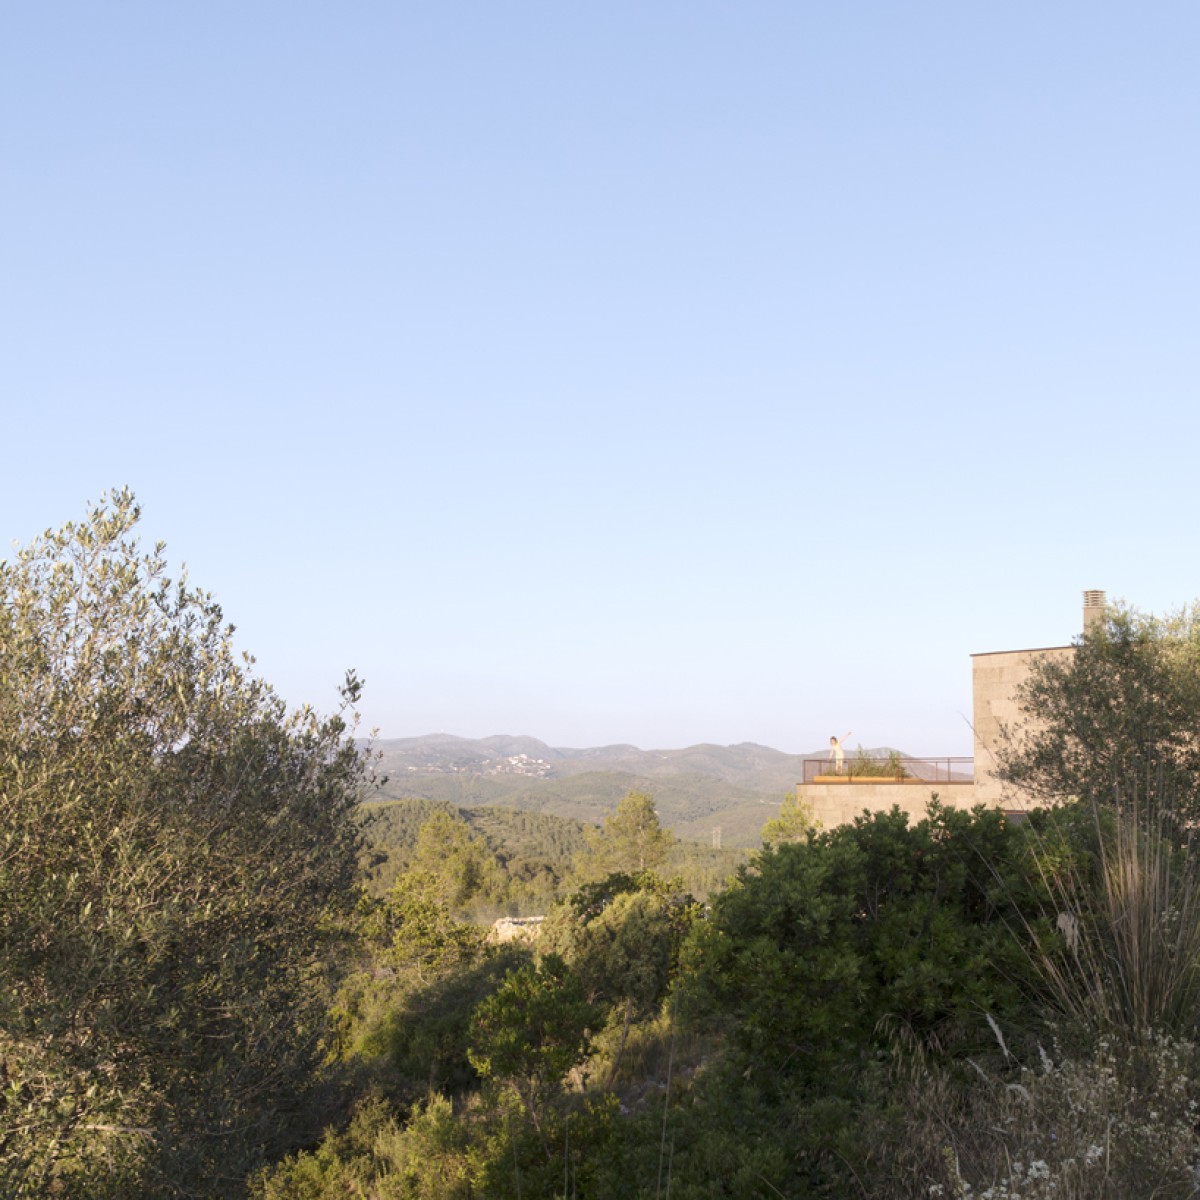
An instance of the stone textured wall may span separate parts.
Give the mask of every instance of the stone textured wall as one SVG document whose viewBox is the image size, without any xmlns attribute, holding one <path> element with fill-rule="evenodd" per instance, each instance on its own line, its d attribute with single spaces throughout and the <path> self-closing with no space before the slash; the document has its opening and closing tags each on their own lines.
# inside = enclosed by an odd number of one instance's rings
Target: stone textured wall
<svg viewBox="0 0 1200 1200">
<path fill-rule="evenodd" d="M 810 807 L 814 819 L 822 828 L 829 829 L 849 822 L 866 810 L 873 812 L 889 810 L 898 805 L 914 823 L 924 818 L 931 797 L 934 793 L 947 807 L 968 808 L 979 801 L 974 800 L 974 785 L 970 783 L 867 783 L 856 781 L 843 783 L 816 783 L 798 786 L 799 801 Z"/>
<path fill-rule="evenodd" d="M 1017 689 L 1028 678 L 1033 662 L 1042 657 L 1062 658 L 1074 654 L 1073 646 L 1062 646 L 1032 650 L 973 654 L 973 724 L 974 730 L 975 802 L 1012 809 L 1021 809 L 1030 805 L 1029 798 L 999 780 L 996 775 L 996 757 L 1005 726 L 1013 728 L 1026 721 L 1018 706 Z"/>
</svg>

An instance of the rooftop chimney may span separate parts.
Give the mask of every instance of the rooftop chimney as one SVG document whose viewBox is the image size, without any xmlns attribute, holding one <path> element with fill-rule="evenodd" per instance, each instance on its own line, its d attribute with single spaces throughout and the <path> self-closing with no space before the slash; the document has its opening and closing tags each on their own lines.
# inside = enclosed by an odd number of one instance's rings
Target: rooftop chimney
<svg viewBox="0 0 1200 1200">
<path fill-rule="evenodd" d="M 1103 622 L 1106 603 L 1106 593 L 1102 590 L 1088 590 L 1083 592 L 1083 630 L 1086 634 Z"/>
</svg>

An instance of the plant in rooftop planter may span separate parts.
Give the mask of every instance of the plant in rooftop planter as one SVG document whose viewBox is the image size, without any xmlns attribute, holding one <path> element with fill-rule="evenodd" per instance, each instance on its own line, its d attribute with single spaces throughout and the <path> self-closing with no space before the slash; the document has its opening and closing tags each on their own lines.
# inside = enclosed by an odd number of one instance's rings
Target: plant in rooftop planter
<svg viewBox="0 0 1200 1200">
<path fill-rule="evenodd" d="M 848 765 L 848 777 L 853 778 L 868 778 L 894 780 L 903 780 L 910 777 L 903 765 L 900 753 L 893 750 L 884 758 L 870 756 L 860 746 Z"/>
</svg>

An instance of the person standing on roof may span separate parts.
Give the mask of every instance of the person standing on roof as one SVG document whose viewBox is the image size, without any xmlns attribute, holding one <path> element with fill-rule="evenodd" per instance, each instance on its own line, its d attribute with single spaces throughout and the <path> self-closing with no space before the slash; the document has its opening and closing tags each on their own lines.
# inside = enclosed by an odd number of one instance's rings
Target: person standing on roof
<svg viewBox="0 0 1200 1200">
<path fill-rule="evenodd" d="M 835 736 L 830 736 L 830 753 L 833 763 L 835 774 L 841 774 L 843 769 L 845 753 L 842 743 L 852 735 L 852 731 L 847 733 L 840 739 Z"/>
</svg>

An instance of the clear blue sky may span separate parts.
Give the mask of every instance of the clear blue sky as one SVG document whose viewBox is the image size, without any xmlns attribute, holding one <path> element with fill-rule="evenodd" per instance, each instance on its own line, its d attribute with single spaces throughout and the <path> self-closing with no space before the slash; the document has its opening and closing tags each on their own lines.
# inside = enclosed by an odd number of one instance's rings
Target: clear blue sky
<svg viewBox="0 0 1200 1200">
<path fill-rule="evenodd" d="M 1080 590 L 1094 587 L 1160 613 L 1200 596 L 1196 527 L 1200 433 L 1200 9 L 1193 4 L 1027 3 L 300 3 L 10 3 L 0 19 L 0 254 L 1 546 L 78 516 L 106 489 L 128 483 L 144 505 L 144 533 L 218 597 L 265 674 L 289 700 L 329 707 L 347 665 L 366 677 L 365 720 L 386 735 L 528 733 L 557 745 L 763 742 L 792 752 L 818 749 L 832 732 L 917 753 L 970 753 L 970 652 L 1067 643 L 1080 627 Z"/>
</svg>

